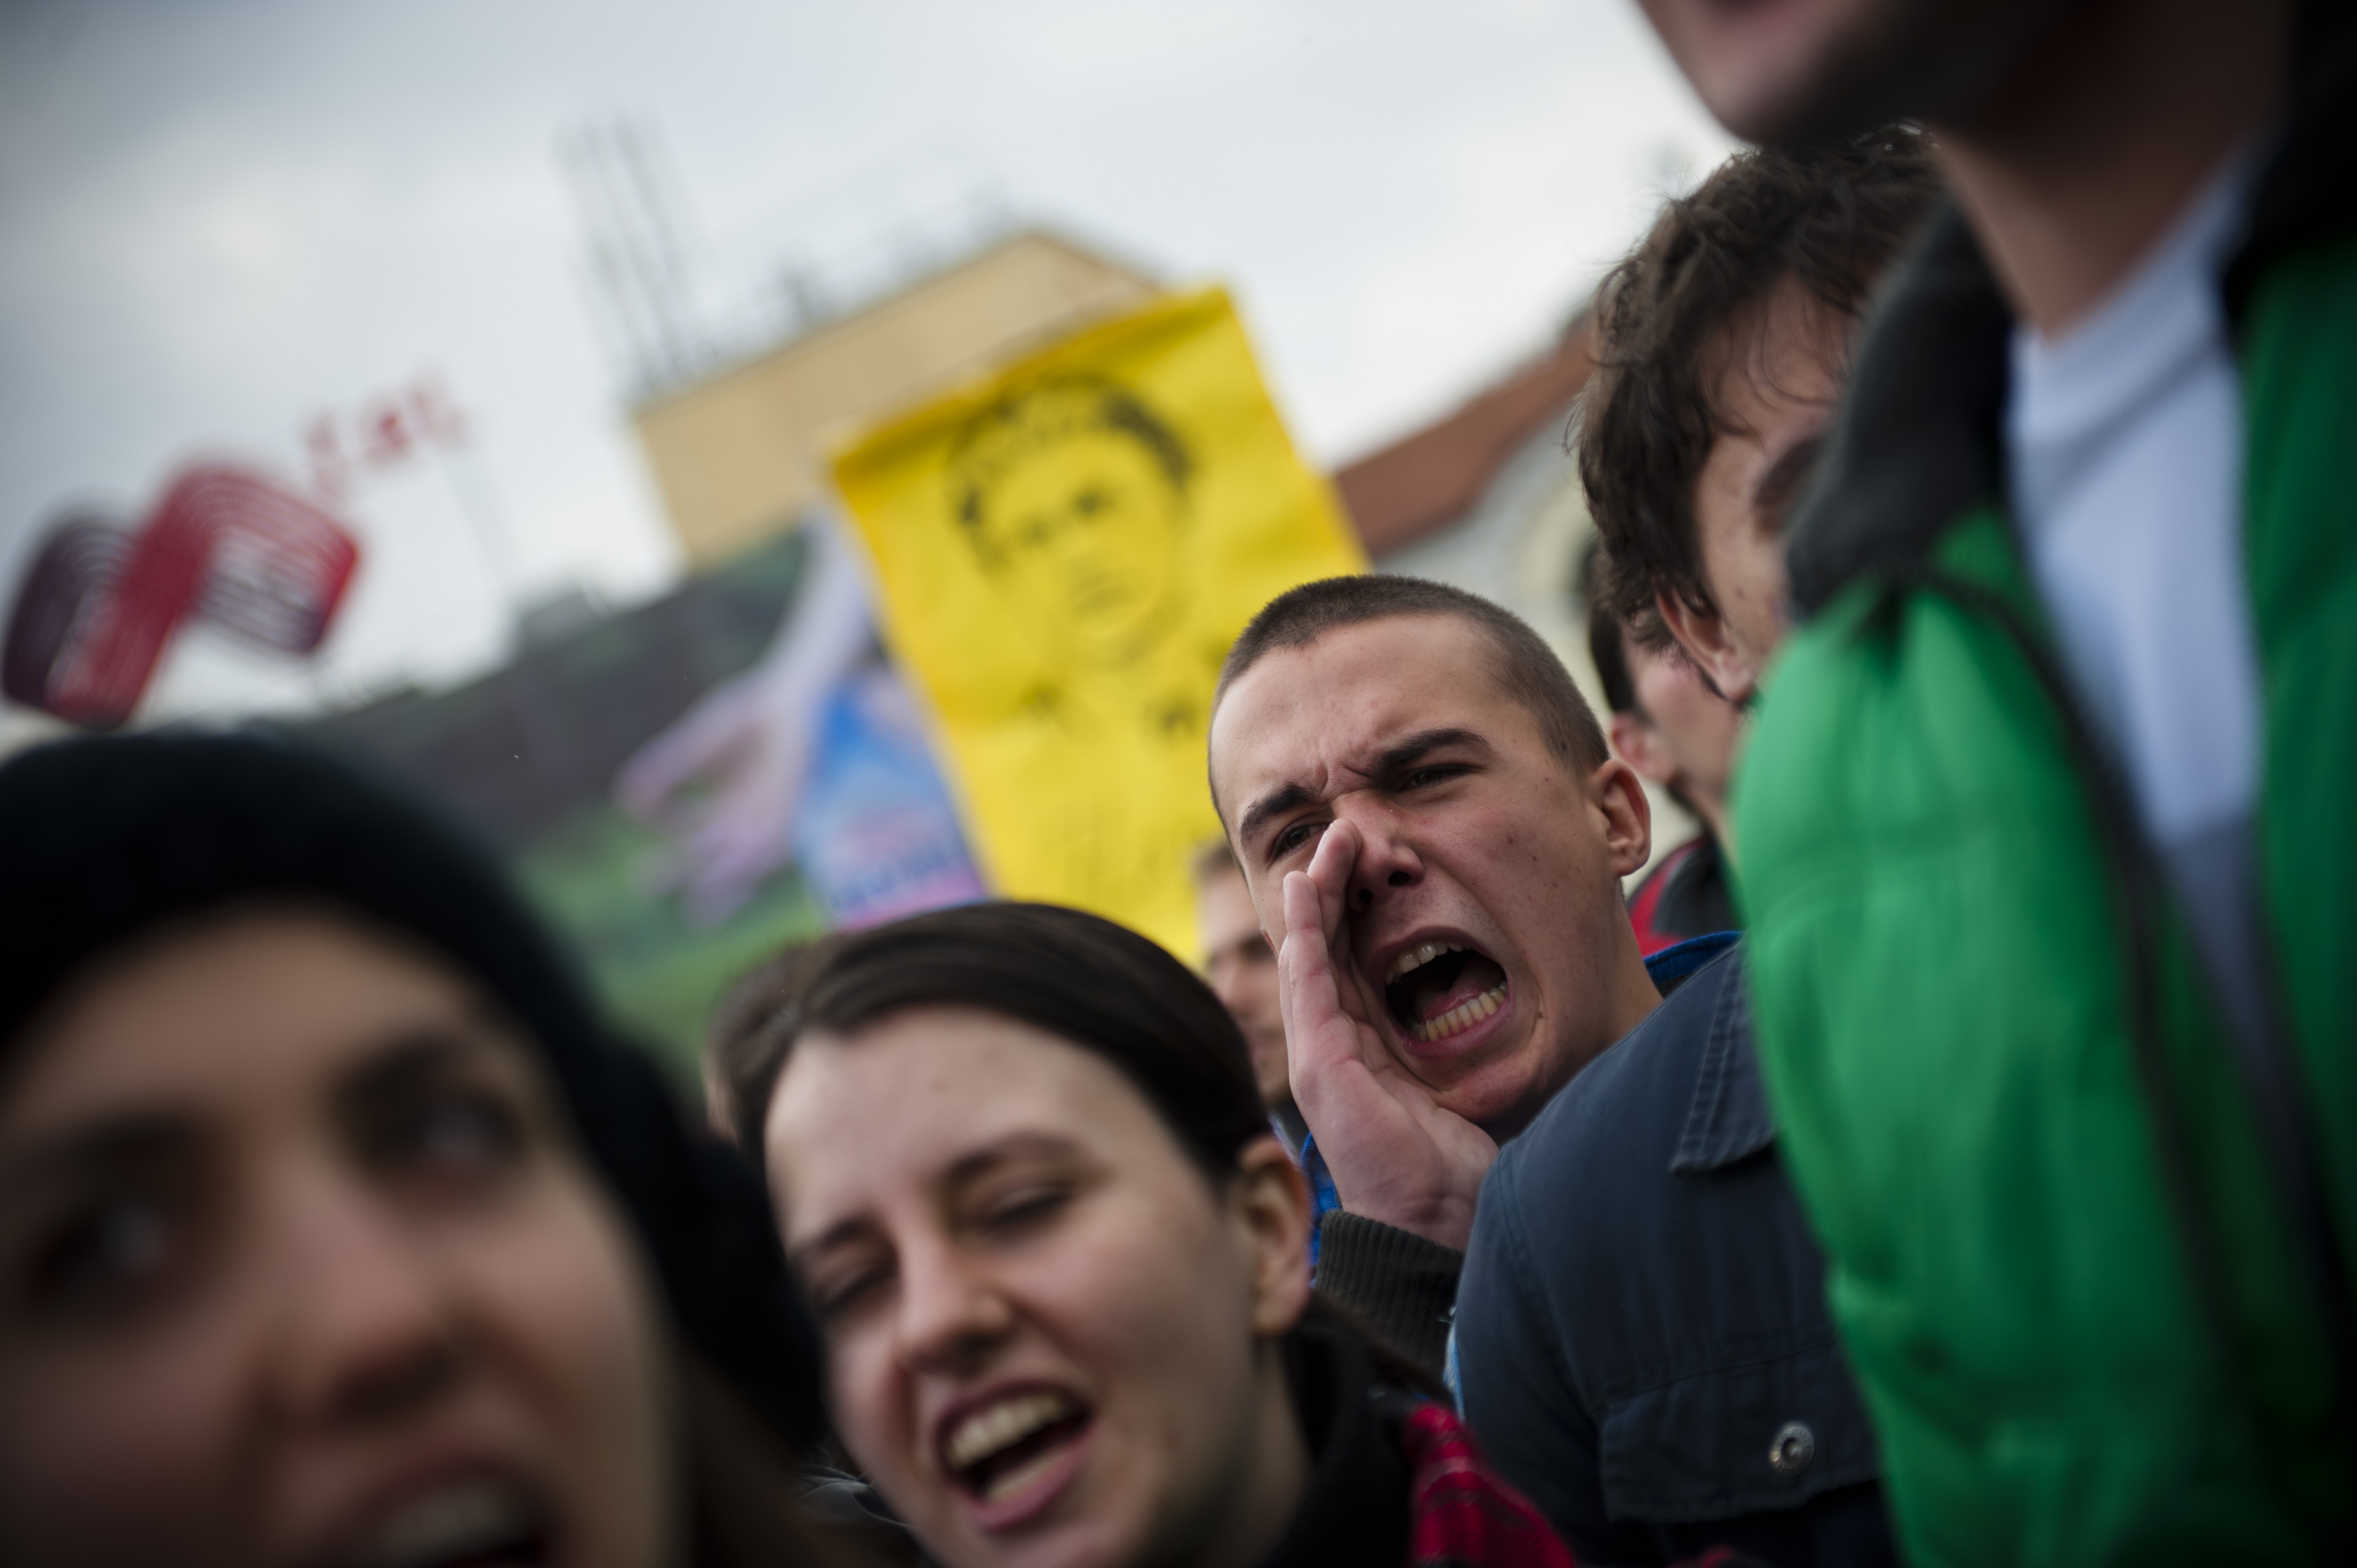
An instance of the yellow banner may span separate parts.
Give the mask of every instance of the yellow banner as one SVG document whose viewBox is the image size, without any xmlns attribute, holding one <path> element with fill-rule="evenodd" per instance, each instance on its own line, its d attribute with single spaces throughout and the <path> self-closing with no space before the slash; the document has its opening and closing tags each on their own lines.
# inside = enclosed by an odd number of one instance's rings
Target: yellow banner
<svg viewBox="0 0 2357 1568">
<path fill-rule="evenodd" d="M 1080 333 L 992 378 L 870 432 L 835 457 L 834 481 L 874 556 L 883 624 L 896 656 L 931 697 L 977 857 L 999 894 L 1086 908 L 1135 928 L 1180 955 L 1195 951 L 1187 852 L 1218 832 L 1205 781 L 1205 725 L 1217 670 L 1236 633 L 1275 593 L 1307 580 L 1365 570 L 1364 559 L 1326 482 L 1300 460 L 1269 398 L 1230 299 L 1216 288 L 1160 301 Z"/>
</svg>

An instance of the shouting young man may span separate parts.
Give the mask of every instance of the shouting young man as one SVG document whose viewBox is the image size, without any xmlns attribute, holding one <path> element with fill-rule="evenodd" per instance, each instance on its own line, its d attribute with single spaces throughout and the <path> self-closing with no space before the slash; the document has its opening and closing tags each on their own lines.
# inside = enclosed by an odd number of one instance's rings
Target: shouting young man
<svg viewBox="0 0 2357 1568">
<path fill-rule="evenodd" d="M 1619 880 L 1645 860 L 1651 825 L 1636 776 L 1607 752 L 1592 714 L 1551 650 L 1508 612 L 1458 590 L 1409 579 L 1368 575 L 1311 584 L 1272 601 L 1238 640 L 1222 676 L 1210 736 L 1212 787 L 1266 930 L 1281 935 L 1280 980 L 1296 1095 L 1340 1204 L 1323 1216 L 1319 1284 L 1426 1365 L 1441 1362 L 1462 1271 L 1458 1343 L 1501 1344 L 1510 1329 L 1474 1299 L 1480 1236 L 1491 1224 L 1496 1178 L 1589 1082 L 1637 1051 L 1644 1061 L 1693 1058 L 1723 1035 L 1726 936 L 1686 944 L 1641 961 Z M 1585 1560 L 1664 1562 L 1717 1545 L 1807 1544 L 1812 1562 L 1887 1563 L 1867 1422 L 1841 1373 L 1816 1284 L 1822 1268 L 1792 1201 L 1738 1110 L 1717 1133 L 1698 1181 L 1679 1176 L 1668 1152 L 1695 1095 L 1691 1060 L 1683 1100 L 1623 1101 L 1580 1136 L 1581 1155 L 1618 1186 L 1519 1216 L 1533 1251 L 1592 1269 L 1558 1317 L 1604 1389 L 1676 1388 L 1640 1425 L 1620 1424 L 1607 1477 L 1603 1445 L 1516 1430 L 1523 1485 Z M 1514 1327 L 1532 1354 L 1507 1370 L 1536 1390 L 1528 1411 L 1552 1434 L 1589 1420 L 1537 1337 Z M 1770 1469 L 1778 1429 L 1741 1418 L 1765 1409 L 1810 1424 L 1810 1456 L 1786 1434 L 1788 1476 Z"/>
<path fill-rule="evenodd" d="M 1211 785 L 1265 931 L 1276 935 L 1294 1094 L 1341 1208 L 1322 1219 L 1321 1283 L 1375 1316 L 1402 1348 L 1436 1365 L 1480 1187 L 1501 1141 L 1521 1131 L 1569 1078 L 1659 1003 L 1620 900 L 1620 879 L 1646 860 L 1650 814 L 1634 771 L 1609 756 L 1594 716 L 1553 651 L 1512 615 L 1463 591 L 1411 578 L 1366 575 L 1305 585 L 1266 606 L 1233 645 L 1217 690 L 1210 745 Z"/>
<path fill-rule="evenodd" d="M 1880 302 L 1788 548 L 1793 632 L 1778 658 L 1737 789 L 1735 820 L 1762 1051 L 1789 1163 L 1827 1251 L 1843 1336 L 1882 1430 L 1890 1494 L 1910 1555 L 1923 1563 L 2347 1560 L 2356 1504 L 2351 1242 L 2357 1222 L 2357 834 L 2348 805 L 2357 752 L 2357 5 L 2271 1 L 1645 0 L 1671 50 L 1723 124 L 1748 139 L 1794 144 L 1904 115 L 1932 127 L 1957 199 Z"/>
</svg>

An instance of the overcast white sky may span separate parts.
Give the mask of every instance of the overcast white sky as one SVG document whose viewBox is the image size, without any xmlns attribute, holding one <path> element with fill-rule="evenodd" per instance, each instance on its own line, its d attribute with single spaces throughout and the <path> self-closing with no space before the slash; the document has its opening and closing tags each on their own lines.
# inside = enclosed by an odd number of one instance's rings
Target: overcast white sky
<svg viewBox="0 0 2357 1568">
<path fill-rule="evenodd" d="M 989 188 L 1005 208 L 1100 241 L 1180 282 L 1223 279 L 1236 290 L 1296 435 L 1319 461 L 1340 462 L 1437 412 L 1541 341 L 1644 221 L 1663 189 L 1727 151 L 1629 0 L 411 0 L 377 6 L 302 0 L 0 0 L 0 588 L 11 596 L 28 546 L 60 506 L 86 500 L 133 512 L 190 453 L 231 453 L 299 478 L 302 425 L 434 371 L 472 418 L 477 485 L 511 534 L 523 592 L 578 580 L 628 601 L 672 581 L 678 564 L 620 406 L 621 367 L 600 336 L 556 143 L 582 124 L 626 116 L 658 132 L 684 194 L 690 237 L 715 278 L 749 276 L 791 249 L 823 254 L 832 224 L 922 219 L 934 192 Z M 368 556 L 322 682 L 306 686 L 201 639 L 184 641 L 156 701 L 176 713 L 461 674 L 498 647 L 498 589 L 466 530 L 449 475 L 426 466 L 361 489 L 350 506 Z"/>
</svg>

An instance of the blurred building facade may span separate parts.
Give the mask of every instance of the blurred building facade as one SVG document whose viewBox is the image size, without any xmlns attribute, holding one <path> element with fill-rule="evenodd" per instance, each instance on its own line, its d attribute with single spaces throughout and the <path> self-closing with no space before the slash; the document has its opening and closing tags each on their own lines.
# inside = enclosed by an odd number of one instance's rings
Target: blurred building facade
<svg viewBox="0 0 2357 1568">
<path fill-rule="evenodd" d="M 692 571 L 704 571 L 793 529 L 822 489 L 829 444 L 852 425 L 910 404 L 1156 293 L 1158 285 L 1140 270 L 1056 232 L 1030 228 L 1008 234 L 849 313 L 819 321 L 760 353 L 638 404 L 631 418 L 663 497 L 669 520 Z"/>
<path fill-rule="evenodd" d="M 530 882 L 559 889 L 547 906 L 588 952 L 622 1013 L 688 1053 L 711 988 L 769 945 L 809 932 L 820 918 L 790 877 L 720 930 L 691 930 L 646 893 L 653 836 L 621 819 L 608 795 L 620 762 L 714 685 L 750 666 L 778 631 L 806 556 L 797 524 L 817 495 L 827 444 L 844 425 L 935 391 L 1157 290 L 1143 273 L 1052 235 L 1029 231 L 993 243 L 888 295 L 634 410 L 692 574 L 673 594 L 619 615 L 556 618 L 505 667 L 450 691 L 406 693 L 307 725 L 313 736 L 409 779 L 518 857 Z M 1600 714 L 1601 691 L 1587 654 L 1577 563 L 1593 530 L 1566 441 L 1590 365 L 1584 316 L 1445 413 L 1335 471 L 1334 486 L 1377 569 L 1447 581 L 1515 610 L 1554 647 Z M 1692 835 L 1693 823 L 1660 795 L 1654 796 L 1656 854 Z"/>
</svg>

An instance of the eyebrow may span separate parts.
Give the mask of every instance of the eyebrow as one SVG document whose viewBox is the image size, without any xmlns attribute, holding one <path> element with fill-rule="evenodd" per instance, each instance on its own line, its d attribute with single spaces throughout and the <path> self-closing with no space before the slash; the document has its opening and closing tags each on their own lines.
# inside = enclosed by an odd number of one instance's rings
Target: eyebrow
<svg viewBox="0 0 2357 1568">
<path fill-rule="evenodd" d="M 1808 477 L 1825 444 L 1825 436 L 1821 433 L 1796 441 L 1760 474 L 1753 486 L 1752 503 L 1755 516 L 1772 519 L 1781 524 L 1783 515 Z"/>
<path fill-rule="evenodd" d="M 1054 1133 L 1016 1133 L 958 1158 L 942 1173 L 942 1185 L 952 1188 L 964 1187 L 1012 1158 L 1027 1153 L 1070 1155 L 1081 1148 L 1073 1140 Z M 807 1240 L 789 1249 L 789 1262 L 797 1268 L 804 1266 L 808 1259 L 877 1230 L 866 1214 L 854 1214 L 838 1220 Z"/>
<path fill-rule="evenodd" d="M 128 1109 L 110 1113 L 38 1141 L 0 1167 L 0 1187 L 82 1179 L 91 1174 L 185 1157 L 206 1141 L 200 1120 L 178 1111 L 160 1107 Z M 435 1023 L 397 1031 L 335 1090 L 334 1101 L 349 1114 L 383 1097 L 414 1089 L 465 1059 L 503 1048 L 496 1038 L 469 1033 L 455 1024 Z"/>
<path fill-rule="evenodd" d="M 1389 776 L 1411 766 L 1430 752 L 1454 746 L 1464 746 L 1485 751 L 1490 748 L 1486 739 L 1475 732 L 1462 727 L 1444 726 L 1417 732 L 1387 747 L 1378 755 L 1374 768 L 1361 772 L 1361 776 L 1372 779 Z"/>
<path fill-rule="evenodd" d="M 1241 843 L 1250 843 L 1271 820 L 1316 800 L 1318 793 L 1306 785 L 1297 782 L 1287 784 L 1254 802 L 1243 816 L 1237 837 Z"/>
<path fill-rule="evenodd" d="M 454 1066 L 474 1058 L 500 1053 L 502 1044 L 454 1020 L 415 1025 L 393 1033 L 342 1079 L 333 1093 L 338 1107 L 347 1112 L 428 1083 Z"/>
<path fill-rule="evenodd" d="M 110 1115 L 38 1141 L 0 1168 L 0 1189 L 18 1191 L 36 1183 L 70 1181 L 96 1172 L 156 1163 L 192 1153 L 202 1142 L 201 1130 L 188 1117 L 164 1110 L 132 1110 Z"/>
<path fill-rule="evenodd" d="M 1437 726 L 1408 735 L 1378 753 L 1370 768 L 1345 767 L 1359 778 L 1372 780 L 1393 775 L 1420 760 L 1426 753 L 1452 746 L 1464 746 L 1488 752 L 1490 744 L 1477 732 L 1459 726 Z M 1239 843 L 1250 843 L 1269 820 L 1318 800 L 1318 792 L 1303 783 L 1289 783 L 1255 801 L 1243 817 L 1238 834 Z"/>
</svg>

